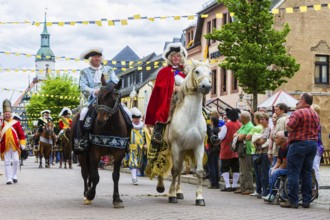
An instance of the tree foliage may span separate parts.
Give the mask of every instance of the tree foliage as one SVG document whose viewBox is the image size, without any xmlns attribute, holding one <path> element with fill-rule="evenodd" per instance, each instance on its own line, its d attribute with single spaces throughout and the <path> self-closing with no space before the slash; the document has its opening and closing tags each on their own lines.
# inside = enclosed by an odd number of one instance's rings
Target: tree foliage
<svg viewBox="0 0 330 220">
<path fill-rule="evenodd" d="M 263 94 L 268 90 L 274 90 L 287 81 L 286 79 L 293 77 L 295 73 L 299 70 L 300 65 L 296 63 L 295 59 L 287 54 L 285 46 L 286 38 L 290 30 L 288 24 L 285 24 L 282 30 L 275 30 L 273 27 L 273 15 L 269 12 L 271 0 L 221 0 L 230 12 L 234 13 L 234 22 L 226 24 L 217 30 L 215 28 L 212 33 L 206 35 L 205 38 L 219 41 L 218 48 L 221 54 L 225 56 L 224 60 L 219 66 L 232 70 L 239 83 L 245 93 L 253 94 L 253 105 L 256 109 L 257 101 L 257 93 Z"/>
<path fill-rule="evenodd" d="M 29 103 L 26 108 L 28 115 L 32 115 L 30 117 L 31 120 L 35 120 L 40 117 L 40 112 L 47 109 L 51 110 L 51 116 L 56 122 L 59 114 L 63 107 L 70 106 L 75 106 L 79 105 L 79 101 L 77 98 L 80 94 L 77 82 L 74 78 L 68 75 L 56 75 L 54 76 L 49 76 L 46 80 L 42 82 L 41 89 L 39 93 L 46 96 L 37 96 L 33 95 L 31 98 Z M 60 96 L 67 96 L 72 98 L 60 98 Z"/>
</svg>

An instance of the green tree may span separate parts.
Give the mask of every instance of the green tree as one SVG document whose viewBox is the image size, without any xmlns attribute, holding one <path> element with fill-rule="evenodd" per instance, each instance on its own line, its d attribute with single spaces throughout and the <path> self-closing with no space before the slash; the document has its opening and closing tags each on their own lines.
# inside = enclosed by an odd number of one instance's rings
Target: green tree
<svg viewBox="0 0 330 220">
<path fill-rule="evenodd" d="M 78 98 L 80 93 L 79 89 L 78 84 L 74 78 L 66 74 L 64 75 L 57 75 L 48 77 L 45 81 L 42 82 L 41 89 L 39 93 L 37 93 L 41 95 L 33 95 L 31 98 L 29 103 L 26 108 L 29 116 L 30 114 L 30 119 L 35 120 L 40 117 L 40 111 L 47 109 L 51 110 L 51 114 L 54 121 L 58 121 L 58 115 L 64 106 L 76 106 L 80 104 Z"/>
<path fill-rule="evenodd" d="M 300 65 L 296 63 L 295 59 L 287 54 L 285 46 L 286 38 L 290 30 L 288 24 L 285 24 L 282 30 L 275 30 L 273 27 L 273 15 L 269 12 L 271 0 L 223 0 L 218 2 L 223 3 L 234 16 L 234 22 L 226 24 L 217 30 L 215 28 L 212 33 L 206 35 L 205 38 L 219 41 L 218 48 L 221 54 L 225 56 L 224 61 L 219 64 L 219 66 L 232 70 L 239 83 L 245 93 L 253 94 L 253 107 L 255 111 L 257 107 L 257 97 L 258 93 L 263 94 L 268 90 L 274 90 L 293 76 L 299 69 Z"/>
</svg>

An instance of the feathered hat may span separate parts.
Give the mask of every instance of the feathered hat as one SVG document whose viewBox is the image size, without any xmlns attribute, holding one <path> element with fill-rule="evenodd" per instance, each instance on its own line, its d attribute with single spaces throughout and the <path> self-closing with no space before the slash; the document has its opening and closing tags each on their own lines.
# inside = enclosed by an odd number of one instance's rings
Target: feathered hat
<svg viewBox="0 0 330 220">
<path fill-rule="evenodd" d="M 132 114 L 132 118 L 141 118 L 141 113 L 139 109 L 135 107 L 134 107 L 131 109 L 130 110 Z"/>
<path fill-rule="evenodd" d="M 44 110 L 39 113 L 42 115 L 45 113 L 51 114 L 50 113 L 52 112 L 49 110 Z"/>
<path fill-rule="evenodd" d="M 59 114 L 59 117 L 69 115 L 69 114 L 72 115 L 72 111 L 67 107 L 64 107 Z"/>
<path fill-rule="evenodd" d="M 81 59 L 89 59 L 89 57 L 97 55 L 102 56 L 103 49 L 101 48 L 92 48 L 90 49 L 89 49 L 83 52 L 80 56 Z"/>
<path fill-rule="evenodd" d="M 6 112 L 12 112 L 11 102 L 7 99 L 6 98 L 3 102 L 3 110 L 4 114 Z"/>
<path fill-rule="evenodd" d="M 187 52 L 185 48 L 183 47 L 182 43 L 178 42 L 176 43 L 171 43 L 167 44 L 167 45 L 164 51 L 163 52 L 163 59 L 167 61 L 169 60 L 169 57 L 173 51 L 174 52 L 179 53 L 181 55 L 182 59 L 186 59 L 187 57 Z"/>
</svg>

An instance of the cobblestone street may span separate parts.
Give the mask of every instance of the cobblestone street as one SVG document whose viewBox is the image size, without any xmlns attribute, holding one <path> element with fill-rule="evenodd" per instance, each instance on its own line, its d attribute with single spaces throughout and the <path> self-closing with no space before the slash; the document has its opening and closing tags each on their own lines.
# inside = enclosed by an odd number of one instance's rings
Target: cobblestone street
<svg viewBox="0 0 330 220">
<path fill-rule="evenodd" d="M 155 189 L 157 180 L 150 180 L 145 177 L 140 177 L 138 186 L 133 186 L 130 174 L 126 173 L 124 168 L 120 178 L 120 193 L 125 205 L 125 209 L 114 209 L 112 205 L 112 195 L 113 187 L 111 170 L 99 170 L 100 176 L 100 182 L 97 187 L 96 197 L 91 205 L 83 205 L 83 183 L 79 167 L 74 163 L 74 169 L 59 169 L 57 164 L 49 169 L 39 169 L 38 164 L 34 162 L 34 158 L 30 157 L 24 163 L 21 170 L 18 174 L 19 183 L 10 185 L 5 184 L 3 161 L 0 166 L 1 180 L 0 188 L 2 205 L 0 209 L 2 219 L 105 219 L 176 219 L 240 219 L 329 219 L 330 214 L 328 205 L 322 199 L 330 190 L 320 190 L 320 202 L 313 202 L 310 209 L 284 209 L 278 206 L 266 204 L 261 200 L 248 196 L 237 195 L 229 192 L 220 192 L 220 190 L 203 188 L 206 207 L 195 207 L 195 185 L 184 183 L 183 188 L 185 199 L 176 204 L 168 204 L 166 194 L 158 194 Z M 184 176 L 183 181 L 193 183 L 194 176 Z M 171 182 L 165 180 L 166 193 Z"/>
</svg>

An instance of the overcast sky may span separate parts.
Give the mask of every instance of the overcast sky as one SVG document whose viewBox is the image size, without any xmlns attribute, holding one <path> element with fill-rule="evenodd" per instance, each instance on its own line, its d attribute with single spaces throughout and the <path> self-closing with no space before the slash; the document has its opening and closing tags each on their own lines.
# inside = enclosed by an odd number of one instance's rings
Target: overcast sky
<svg viewBox="0 0 330 220">
<path fill-rule="evenodd" d="M 28 21 L 43 22 L 45 10 L 47 8 L 47 22 L 99 20 L 105 18 L 109 20 L 118 19 L 125 19 L 137 14 L 148 17 L 186 15 L 192 15 L 203 9 L 203 4 L 210 1 L 204 0 L 98 0 L 93 1 L 81 0 L 0 0 L 0 22 L 16 22 Z M 152 22 L 146 20 L 128 21 L 128 25 L 124 26 L 118 24 L 109 27 L 104 21 L 101 28 L 95 25 L 85 25 L 77 24 L 73 26 L 64 25 L 62 28 L 56 25 L 48 26 L 51 48 L 56 56 L 62 56 L 74 58 L 78 58 L 83 51 L 92 47 L 103 47 L 105 59 L 110 59 L 126 46 L 131 47 L 141 58 L 153 52 L 157 54 L 162 52 L 165 41 L 170 41 L 175 37 L 180 37 L 183 29 L 196 22 L 196 18 L 192 21 L 185 18 L 178 21 L 172 19 L 156 20 Z M 40 35 L 43 29 L 43 25 L 38 26 L 26 24 L 0 24 L 0 51 L 36 54 L 40 46 Z M 36 74 L 25 72 L 10 72 L 2 71 L 0 75 L 0 111 L 2 111 L 2 100 L 10 97 L 14 104 L 20 93 L 3 91 L 3 88 L 20 90 L 24 90 L 28 83 L 28 77 L 33 78 Z M 0 68 L 16 69 L 35 68 L 34 57 L 17 56 L 0 54 Z M 66 61 L 62 60 L 55 63 L 57 69 L 79 69 L 87 66 L 82 62 Z"/>
</svg>

